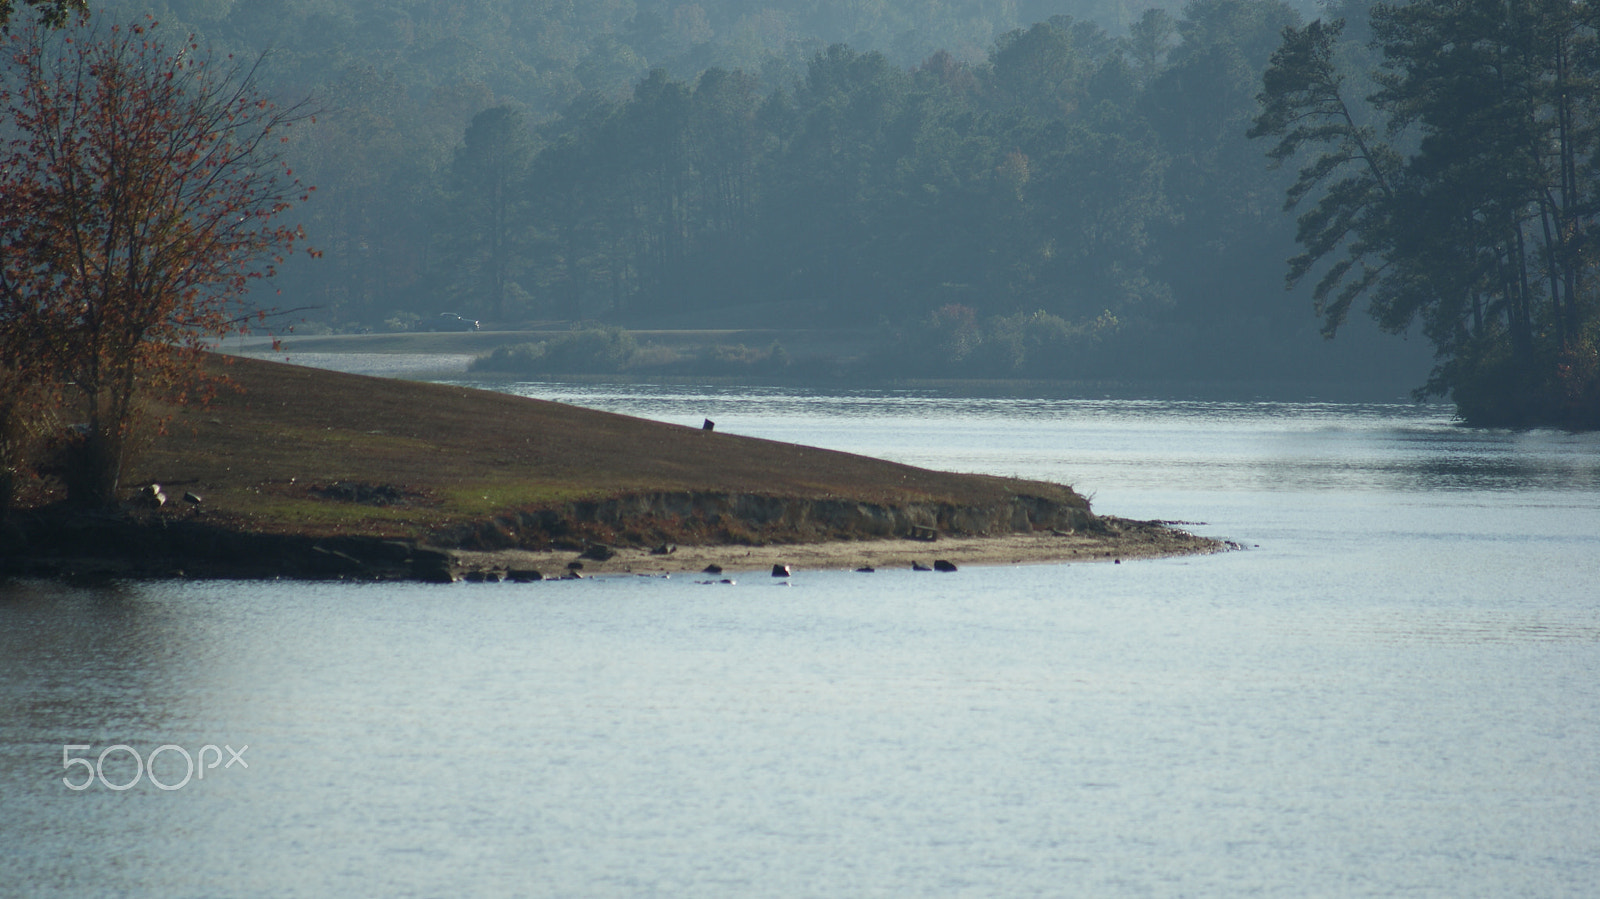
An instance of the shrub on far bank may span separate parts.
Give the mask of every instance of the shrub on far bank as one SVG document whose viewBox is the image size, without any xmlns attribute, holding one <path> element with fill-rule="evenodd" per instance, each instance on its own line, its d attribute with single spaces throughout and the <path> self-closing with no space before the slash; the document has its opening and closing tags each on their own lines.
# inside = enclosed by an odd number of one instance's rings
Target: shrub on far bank
<svg viewBox="0 0 1600 899">
<path fill-rule="evenodd" d="M 628 369 L 639 351 L 637 340 L 619 327 L 582 329 L 544 341 L 498 347 L 490 353 L 476 357 L 470 365 L 471 371 L 517 374 L 614 374 Z"/>
<path fill-rule="evenodd" d="M 765 350 L 759 350 L 741 345 L 716 345 L 703 348 L 694 360 L 686 360 L 674 366 L 674 372 L 687 375 L 716 376 L 767 375 L 778 374 L 789 367 L 790 361 L 788 354 L 781 344 L 775 342 Z"/>
<path fill-rule="evenodd" d="M 1109 310 L 1090 321 L 1074 323 L 1044 311 L 990 317 L 980 321 L 972 308 L 950 303 L 933 311 L 926 319 L 897 333 L 885 359 L 898 375 L 915 377 L 1058 378 L 1082 376 L 1085 356 L 1105 338 L 1117 332 L 1120 322 Z"/>
<path fill-rule="evenodd" d="M 408 312 L 399 312 L 392 317 L 387 319 L 383 323 L 385 329 L 390 332 L 401 333 L 420 330 L 421 316 Z"/>
<path fill-rule="evenodd" d="M 771 376 L 789 368 L 792 361 L 783 346 L 776 342 L 764 350 L 738 345 L 711 345 L 688 351 L 655 344 L 641 345 L 631 333 L 616 327 L 589 327 L 543 341 L 503 346 L 474 359 L 469 370 L 476 372 L 533 375 L 642 373 L 691 377 Z"/>
</svg>

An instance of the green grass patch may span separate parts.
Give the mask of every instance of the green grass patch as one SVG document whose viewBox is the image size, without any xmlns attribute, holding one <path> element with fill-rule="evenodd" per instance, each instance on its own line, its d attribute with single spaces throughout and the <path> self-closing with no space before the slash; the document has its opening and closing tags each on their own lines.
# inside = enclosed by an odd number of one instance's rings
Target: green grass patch
<svg viewBox="0 0 1600 899">
<path fill-rule="evenodd" d="M 449 487 L 439 492 L 442 510 L 457 514 L 484 517 L 512 510 L 545 506 L 603 498 L 605 494 L 601 491 L 545 482 L 493 482 L 467 484 Z"/>
</svg>

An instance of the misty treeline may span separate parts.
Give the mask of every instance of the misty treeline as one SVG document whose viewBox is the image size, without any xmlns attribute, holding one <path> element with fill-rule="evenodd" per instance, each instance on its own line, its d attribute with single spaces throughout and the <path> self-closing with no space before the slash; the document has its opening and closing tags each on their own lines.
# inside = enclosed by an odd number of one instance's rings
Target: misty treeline
<svg viewBox="0 0 1600 899">
<path fill-rule="evenodd" d="M 906 352 L 884 362 L 908 374 L 1128 377 L 1322 376 L 1302 368 L 1320 349 L 1309 299 L 1287 301 L 1279 262 L 1293 251 L 1292 221 L 1278 210 L 1290 174 L 1269 172 L 1261 148 L 1245 138 L 1264 68 L 1284 26 L 1301 20 L 1289 5 L 1261 0 L 1203 0 L 1171 13 L 1128 0 L 1084 4 L 1053 0 L 822 0 L 762 3 L 269 0 L 107 0 L 103 13 L 151 8 L 170 26 L 243 54 L 272 46 L 262 77 L 288 98 L 312 94 L 323 113 L 295 136 L 296 174 L 318 187 L 303 221 L 323 259 L 279 272 L 285 306 L 319 306 L 308 325 L 385 330 L 457 311 L 500 327 L 532 320 L 598 319 L 634 328 L 651 324 L 869 327 Z"/>
<path fill-rule="evenodd" d="M 818 49 L 782 77 L 719 66 L 686 76 L 655 68 L 619 90 L 584 90 L 548 114 L 475 81 L 442 82 L 420 92 L 393 73 L 357 66 L 317 93 L 330 112 L 301 136 L 301 173 L 319 186 L 306 224 L 325 259 L 284 272 L 284 292 L 328 310 L 328 322 L 384 329 L 454 310 L 500 326 L 526 321 L 599 319 L 625 325 L 873 327 L 899 352 L 879 356 L 904 374 L 1088 377 L 1293 374 L 1317 326 L 1308 300 L 1292 304 L 1283 297 L 1281 263 L 1292 251 L 1292 221 L 1278 209 L 1290 175 L 1269 171 L 1262 149 L 1246 139 L 1263 70 L 1285 26 L 1301 20 L 1287 4 L 1262 0 L 1200 0 L 1176 15 L 1147 10 L 1120 37 L 1092 22 L 1059 17 L 1000 34 L 973 60 L 938 51 L 909 66 L 881 52 L 838 44 Z"/>
<path fill-rule="evenodd" d="M 602 321 L 613 325 L 853 328 L 879 336 L 881 365 L 905 375 L 1224 379 L 1356 379 L 1410 373 L 1425 342 L 1440 351 L 1430 388 L 1442 394 L 1484 381 L 1508 384 L 1500 409 L 1532 390 L 1570 394 L 1585 403 L 1583 342 L 1594 318 L 1584 242 L 1592 112 L 1577 84 L 1593 74 L 1587 6 L 1578 3 L 1559 81 L 1571 92 L 1569 162 L 1551 166 L 1541 138 L 1496 132 L 1515 116 L 1480 113 L 1485 84 L 1450 80 L 1451 54 L 1394 24 L 1406 18 L 1485 25 L 1550 3 L 1424 2 L 1369 13 L 1368 0 L 1336 0 L 1312 27 L 1301 10 L 1277 0 L 1196 0 L 1176 9 L 1126 2 L 927 0 L 743 3 L 600 0 L 584 3 L 167 0 L 164 11 L 228 47 L 275 47 L 265 73 L 287 95 L 313 94 L 325 113 L 296 137 L 297 174 L 319 186 L 305 225 L 325 258 L 281 272 L 283 292 L 318 308 L 313 325 L 378 330 L 417 327 L 447 309 L 507 327 L 531 321 Z M 1326 69 L 1350 115 L 1347 125 L 1390 170 L 1393 204 L 1352 201 L 1337 126 L 1284 142 L 1322 95 L 1286 95 L 1281 80 L 1308 32 L 1329 36 Z M 1545 171 L 1570 172 L 1549 201 L 1508 151 L 1470 163 L 1424 152 L 1467 141 L 1475 154 L 1515 143 Z M 1370 301 L 1379 326 L 1414 338 L 1380 343 L 1345 326 L 1331 345 L 1320 338 Z M 1425 110 L 1419 97 L 1385 99 L 1413 65 L 1438 72 L 1406 83 L 1457 104 Z M 1517 70 L 1544 86 L 1524 90 L 1547 98 L 1553 63 Z M 1526 363 L 1519 381 L 1488 362 L 1515 350 Z M 1547 136 L 1552 107 L 1533 102 L 1527 117 Z M 1269 122 L 1271 103 L 1314 104 Z M 1491 28 L 1468 43 L 1514 39 Z M 1536 58 L 1550 47 L 1528 44 L 1515 52 Z M 1546 308 L 1567 316 L 1558 335 Z"/>
</svg>

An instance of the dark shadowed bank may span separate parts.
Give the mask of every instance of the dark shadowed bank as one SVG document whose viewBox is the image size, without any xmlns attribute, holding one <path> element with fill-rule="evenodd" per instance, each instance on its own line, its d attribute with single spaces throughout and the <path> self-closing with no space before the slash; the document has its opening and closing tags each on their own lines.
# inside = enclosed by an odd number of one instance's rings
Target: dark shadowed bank
<svg viewBox="0 0 1600 899">
<path fill-rule="evenodd" d="M 207 408 L 174 408 L 165 434 L 155 438 L 125 482 L 146 489 L 115 512 L 87 514 L 62 507 L 48 480 L 41 481 L 0 532 L 0 572 L 24 576 L 423 579 L 550 577 L 576 570 L 627 571 L 633 559 L 655 559 L 649 570 L 688 570 L 689 559 L 721 547 L 732 566 L 757 547 L 806 546 L 811 567 L 843 567 L 884 540 L 916 550 L 905 555 L 988 562 L 1131 557 L 1215 551 L 1223 545 L 1152 522 L 1126 522 L 1096 515 L 1070 487 L 1037 481 L 936 472 L 886 461 L 452 386 L 372 378 L 264 362 L 215 358 L 210 368 L 236 383 Z M 1030 548 L 997 555 L 951 539 L 1017 537 L 1032 537 Z"/>
</svg>

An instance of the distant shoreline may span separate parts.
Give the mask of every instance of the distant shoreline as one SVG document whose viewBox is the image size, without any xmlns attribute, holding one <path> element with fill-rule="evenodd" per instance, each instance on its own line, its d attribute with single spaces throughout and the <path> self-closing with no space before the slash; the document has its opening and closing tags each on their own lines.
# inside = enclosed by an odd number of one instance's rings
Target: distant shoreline
<svg viewBox="0 0 1600 899">
<path fill-rule="evenodd" d="M 543 330 L 284 336 L 281 350 L 272 351 L 270 337 L 231 338 L 217 350 L 229 355 L 349 373 L 420 380 L 469 379 L 487 381 L 535 380 L 571 383 L 772 384 L 822 388 L 843 383 L 840 379 L 795 371 L 784 375 L 751 372 L 740 375 L 679 375 L 650 371 L 611 373 L 555 372 L 515 374 L 469 371 L 472 359 L 500 347 L 559 337 L 568 330 L 553 326 Z M 1093 398 L 1241 401 L 1386 403 L 1416 405 L 1408 386 L 1397 385 L 1392 379 L 1305 382 L 1236 380 L 1182 381 L 1155 379 L 1042 380 L 1025 378 L 947 378 L 875 376 L 849 383 L 851 387 L 944 390 L 963 395 L 1080 395 Z M 647 342 L 660 342 L 681 348 L 763 346 L 777 340 L 797 344 L 791 353 L 800 359 L 810 357 L 851 357 L 862 352 L 858 332 L 808 331 L 765 329 L 631 331 Z"/>
</svg>

